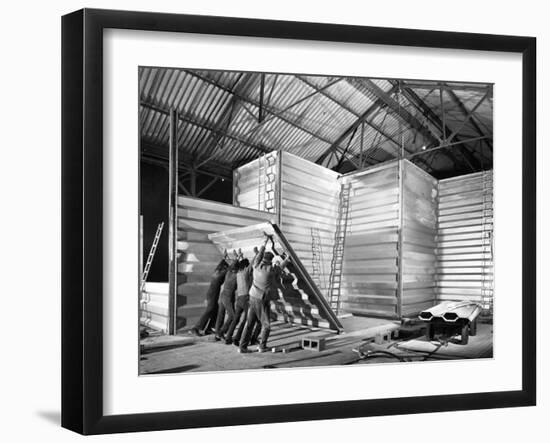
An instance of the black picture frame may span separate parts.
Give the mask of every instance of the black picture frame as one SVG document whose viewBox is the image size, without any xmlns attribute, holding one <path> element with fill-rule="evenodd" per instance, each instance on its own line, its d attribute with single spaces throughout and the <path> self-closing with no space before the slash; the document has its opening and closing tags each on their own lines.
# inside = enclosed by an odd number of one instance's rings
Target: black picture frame
<svg viewBox="0 0 550 443">
<path fill-rule="evenodd" d="M 94 434 L 342 418 L 536 405 L 536 80 L 536 38 L 525 37 L 401 29 L 204 16 L 85 9 L 63 16 L 62 21 L 62 426 L 83 434 Z M 103 260 L 102 108 L 103 48 L 103 30 L 109 28 L 275 38 L 472 50 L 518 53 L 522 55 L 522 193 L 523 199 L 522 315 L 522 389 L 515 391 L 397 398 L 232 408 L 106 416 L 103 412 L 102 272 Z"/>
</svg>

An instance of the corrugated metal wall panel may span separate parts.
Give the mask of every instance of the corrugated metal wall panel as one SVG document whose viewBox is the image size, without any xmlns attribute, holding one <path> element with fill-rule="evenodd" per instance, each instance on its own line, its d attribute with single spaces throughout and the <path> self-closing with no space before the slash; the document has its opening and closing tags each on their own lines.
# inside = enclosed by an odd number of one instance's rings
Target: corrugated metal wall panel
<svg viewBox="0 0 550 443">
<path fill-rule="evenodd" d="M 492 173 L 488 172 L 447 179 L 440 182 L 407 160 L 401 161 L 403 193 L 400 193 L 399 162 L 395 161 L 343 176 L 341 181 L 333 171 L 286 152 L 279 152 L 280 177 L 275 180 L 279 224 L 309 272 L 328 297 L 336 224 L 338 219 L 339 191 L 343 179 L 351 184 L 348 222 L 342 270 L 341 308 L 343 312 L 390 317 L 410 316 L 434 304 L 436 300 L 483 300 L 486 310 L 492 307 Z M 240 168 L 237 183 L 243 186 L 235 191 L 236 203 L 255 206 L 262 202 L 258 199 L 259 165 L 253 162 Z M 232 221 L 229 215 L 221 221 Z M 315 261 L 321 262 L 316 271 Z M 321 253 L 314 252 L 316 244 Z"/>
<path fill-rule="evenodd" d="M 141 294 L 140 303 L 140 324 L 146 326 L 164 333 L 166 333 L 168 329 L 169 314 L 168 301 L 168 297 L 169 287 L 168 283 L 146 282 L 144 289 Z"/>
<path fill-rule="evenodd" d="M 393 162 L 386 165 L 345 177 L 351 184 L 348 222 L 345 244 L 342 280 L 341 305 L 343 311 L 363 315 L 394 317 L 398 316 L 398 280 L 399 200 L 398 162 Z"/>
<path fill-rule="evenodd" d="M 252 225 L 267 221 L 276 222 L 274 214 L 238 207 L 231 205 L 188 197 L 180 196 L 178 200 L 178 276 L 177 327 L 192 326 L 202 313 L 205 305 L 205 297 L 213 270 L 222 258 L 220 253 L 216 247 L 208 238 L 208 234 L 230 229 Z"/>
<path fill-rule="evenodd" d="M 438 191 L 437 180 L 407 160 L 402 161 L 403 183 L 402 249 L 403 257 L 401 269 L 402 280 L 401 311 L 401 316 L 410 316 L 416 314 L 422 310 L 433 306 L 435 298 L 436 251 L 437 215 L 437 195 Z"/>
<path fill-rule="evenodd" d="M 334 243 L 334 238 L 340 187 L 337 179 L 339 174 L 326 168 L 286 152 L 281 152 L 281 193 L 280 212 L 281 216 L 280 225 L 282 231 L 323 295 L 328 298 L 328 286 Z"/>
<path fill-rule="evenodd" d="M 491 313 L 493 304 L 493 189 L 492 170 L 439 181 L 439 201 L 437 247 L 437 272 L 436 279 L 438 300 L 475 301 L 482 303 L 485 312 Z"/>
</svg>

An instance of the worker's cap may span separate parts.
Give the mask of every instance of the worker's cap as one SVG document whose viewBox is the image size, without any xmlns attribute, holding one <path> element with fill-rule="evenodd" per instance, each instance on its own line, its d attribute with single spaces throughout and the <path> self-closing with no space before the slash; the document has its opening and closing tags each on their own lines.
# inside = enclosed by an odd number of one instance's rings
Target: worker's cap
<svg viewBox="0 0 550 443">
<path fill-rule="evenodd" d="M 267 264 L 271 264 L 274 257 L 274 254 L 270 252 L 266 252 L 263 257 L 262 262 Z"/>
</svg>

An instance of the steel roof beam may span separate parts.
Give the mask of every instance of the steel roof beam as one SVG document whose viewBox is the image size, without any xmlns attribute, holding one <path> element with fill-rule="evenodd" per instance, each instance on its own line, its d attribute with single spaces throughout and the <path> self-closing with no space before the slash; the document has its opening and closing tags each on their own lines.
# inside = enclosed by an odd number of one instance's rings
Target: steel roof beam
<svg viewBox="0 0 550 443">
<path fill-rule="evenodd" d="M 401 86 L 406 88 L 419 89 L 429 90 L 436 89 L 440 87 L 444 90 L 448 91 L 451 90 L 462 91 L 466 91 L 487 92 L 490 86 L 481 84 L 465 85 L 464 84 L 458 85 L 451 85 L 446 83 L 436 82 L 427 83 L 411 81 L 403 80 L 405 81 L 401 81 Z"/>
<path fill-rule="evenodd" d="M 265 112 L 278 118 L 293 127 L 304 132 L 313 137 L 330 145 L 332 141 L 320 135 L 305 127 L 298 124 L 294 121 L 278 113 L 269 106 L 264 106 L 264 110 Z M 207 77 L 205 77 L 193 71 L 186 70 L 189 74 L 197 77 L 204 81 L 229 93 L 237 95 L 242 101 L 250 104 L 256 107 L 259 107 L 259 102 L 232 91 L 228 88 Z M 265 122 L 268 119 L 264 119 Z"/>
<path fill-rule="evenodd" d="M 445 142 L 447 142 L 450 140 L 460 132 L 467 122 L 471 120 L 479 107 L 487 98 L 489 94 L 490 93 L 486 93 L 465 116 L 465 118 L 459 126 L 459 127 L 454 130 L 446 139 Z"/>
<path fill-rule="evenodd" d="M 379 108 L 384 104 L 382 100 L 377 100 L 362 114 L 358 114 L 337 101 L 332 97 L 324 92 L 319 91 L 328 98 L 332 100 L 351 113 L 356 116 L 355 122 L 346 129 L 323 153 L 317 159 L 315 163 L 322 164 L 328 155 L 332 152 L 349 136 L 364 122 L 383 135 L 387 138 L 387 134 L 382 134 L 381 129 L 376 127 L 373 123 L 367 121 L 368 118 Z"/>
<path fill-rule="evenodd" d="M 282 110 L 271 113 L 271 116 L 263 119 L 261 124 L 259 124 L 250 130 L 246 135 L 249 137 L 255 132 L 263 125 L 276 118 L 288 111 L 292 108 L 316 95 L 319 91 L 326 89 L 339 82 L 343 80 L 341 78 L 324 86 L 318 90 L 301 98 L 290 104 L 283 109 Z M 272 86 L 267 103 L 270 104 L 271 96 L 273 92 L 274 86 Z M 248 109 L 246 110 L 254 117 L 256 116 Z M 276 76 L 275 80 L 278 78 Z"/>
<path fill-rule="evenodd" d="M 221 171 L 219 174 L 202 168 L 197 168 L 194 166 L 195 160 L 191 157 L 180 152 L 179 157 L 178 168 L 187 171 L 195 169 L 198 173 L 212 177 L 217 177 L 227 179 L 232 177 L 232 167 L 218 162 L 211 162 L 210 165 L 217 171 Z M 146 141 L 142 139 L 141 142 L 141 148 L 140 159 L 152 164 L 154 163 L 160 165 L 168 162 L 168 157 L 167 146 Z"/>
<path fill-rule="evenodd" d="M 443 136 L 443 135 L 452 133 L 451 129 L 447 126 L 437 114 L 411 89 L 407 87 L 402 89 L 403 94 L 404 94 L 409 102 L 415 106 L 431 121 L 433 125 L 437 127 Z M 468 151 L 465 153 L 461 151 L 467 163 L 473 168 L 472 161 L 476 162 L 475 157 Z M 445 155 L 456 164 L 459 161 L 452 151 L 448 151 L 442 152 L 438 150 L 436 151 Z M 460 140 L 456 136 L 455 140 Z M 465 146 L 463 146 L 463 150 L 465 150 Z M 443 144 L 441 142 L 437 145 Z"/>
<path fill-rule="evenodd" d="M 387 92 L 384 91 L 369 79 L 365 78 L 364 80 L 369 86 L 363 86 L 365 87 L 394 112 L 394 114 L 400 117 L 400 119 L 406 123 L 408 127 L 419 132 L 432 143 L 437 143 L 441 140 L 431 132 L 429 128 L 427 128 L 414 116 L 405 109 L 391 97 L 391 93 L 395 91 L 395 89 L 399 89 L 399 84 L 393 83 L 393 87 Z M 360 84 L 358 80 L 353 78 L 348 78 L 347 81 L 359 91 L 364 94 L 365 92 L 361 90 Z M 432 166 L 422 158 L 423 165 L 429 170 L 433 170 Z M 456 160 L 452 162 L 456 165 Z M 399 134 L 403 134 L 402 130 Z M 400 148 L 399 143 L 398 146 Z"/>
<path fill-rule="evenodd" d="M 367 110 L 364 114 L 359 115 L 349 108 L 346 107 L 328 94 L 324 93 L 323 94 L 334 101 L 345 109 L 354 114 L 358 119 L 342 133 L 337 142 L 341 143 L 363 123 L 367 124 L 371 127 L 387 140 L 395 144 L 400 150 L 400 144 L 389 134 L 385 132 L 383 128 L 368 120 L 369 117 L 382 106 L 388 106 L 381 98 L 377 99 Z M 322 164 L 329 153 L 335 150 L 334 145 L 332 145 L 317 159 L 316 163 Z M 399 88 L 395 84 L 387 93 L 388 95 L 393 93 Z M 434 169 L 423 159 L 419 160 L 430 170 Z M 352 164 L 357 167 L 357 165 L 353 161 Z M 299 78 L 303 81 L 305 79 Z M 370 147 L 367 151 L 370 151 Z"/>
<path fill-rule="evenodd" d="M 336 171 L 340 168 L 342 164 L 344 159 L 348 159 L 347 155 L 346 155 L 358 129 L 358 125 L 349 138 L 347 145 L 336 165 Z M 357 168 L 359 166 L 350 160 L 355 167 Z"/>
<path fill-rule="evenodd" d="M 236 95 L 232 95 L 228 103 L 218 119 L 218 121 L 214 126 L 221 132 L 211 133 L 211 142 L 204 150 L 204 155 L 200 161 L 201 166 L 217 155 L 220 149 L 222 149 L 225 144 L 225 138 L 228 133 L 229 129 L 234 117 L 236 108 L 240 99 Z M 253 79 L 253 75 L 249 73 L 242 73 L 234 84 L 232 90 L 243 93 L 254 85 Z M 243 103 L 244 109 L 248 110 Z"/>
<path fill-rule="evenodd" d="M 447 142 L 439 146 L 438 146 L 428 149 L 410 154 L 407 158 L 414 158 L 418 156 L 442 149 L 460 145 L 467 143 L 481 140 L 485 138 L 487 136 L 482 136 L 484 137 L 477 137 L 458 141 L 450 143 Z"/>
<path fill-rule="evenodd" d="M 468 115 L 468 111 L 464 104 L 456 94 L 454 93 L 452 89 L 448 90 L 449 95 L 453 101 L 457 106 L 461 112 L 465 117 Z M 481 128 L 474 118 L 470 118 L 470 122 L 476 131 L 480 136 L 488 136 Z M 489 148 L 492 152 L 493 147 L 492 143 L 489 139 L 489 137 L 483 139 L 485 143 Z"/>
<path fill-rule="evenodd" d="M 382 89 L 371 80 L 366 78 L 360 80 L 353 78 L 347 78 L 348 83 L 360 90 L 359 85 L 364 86 L 378 98 L 384 102 L 394 113 L 412 129 L 416 130 L 432 143 L 435 144 L 440 141 L 439 137 L 433 134 L 430 129 L 426 127 L 414 116 L 396 101 L 392 98 L 390 94 Z"/>
<path fill-rule="evenodd" d="M 254 144 L 247 140 L 241 139 L 240 137 L 225 133 L 222 130 L 218 129 L 211 125 L 203 122 L 200 122 L 195 119 L 179 114 L 179 119 L 189 124 L 197 126 L 212 132 L 221 134 L 228 138 L 243 144 L 260 152 L 264 153 L 268 153 L 274 150 L 272 149 Z M 169 111 L 161 107 L 156 104 L 143 101 L 141 101 L 139 106 L 158 112 L 167 116 L 169 115 Z"/>
</svg>

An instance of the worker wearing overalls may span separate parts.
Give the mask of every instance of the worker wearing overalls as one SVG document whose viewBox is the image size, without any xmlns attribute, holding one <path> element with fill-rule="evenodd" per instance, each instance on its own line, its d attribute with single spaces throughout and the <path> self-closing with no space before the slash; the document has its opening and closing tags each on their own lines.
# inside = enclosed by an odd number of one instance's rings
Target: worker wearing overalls
<svg viewBox="0 0 550 443">
<path fill-rule="evenodd" d="M 194 327 L 189 332 L 199 337 L 203 331 L 206 332 L 207 326 L 211 328 L 213 327 L 217 317 L 218 305 L 220 290 L 224 282 L 228 267 L 228 264 L 226 260 L 227 254 L 225 254 L 224 257 L 216 267 L 212 275 L 210 284 L 206 296 L 207 304 L 202 315 Z"/>
<path fill-rule="evenodd" d="M 238 257 L 236 251 L 234 251 L 234 258 L 230 262 L 226 273 L 224 282 L 220 292 L 218 311 L 215 328 L 215 340 L 217 341 L 225 339 L 225 333 L 233 322 L 235 314 L 234 306 L 235 300 L 235 292 L 237 288 L 237 273 Z"/>
<path fill-rule="evenodd" d="M 248 346 L 251 335 L 255 325 L 258 320 L 261 324 L 260 342 L 258 352 L 265 352 L 267 349 L 267 342 L 270 331 L 270 312 L 269 308 L 270 302 L 278 297 L 277 288 L 277 281 L 281 271 L 288 264 L 288 259 L 284 260 L 280 266 L 273 266 L 274 253 L 265 251 L 267 243 L 270 239 L 273 245 L 273 237 L 266 235 L 266 240 L 256 256 L 252 264 L 252 284 L 249 293 L 250 297 L 245 332 L 239 345 L 239 352 L 244 353 L 248 353 Z"/>
<path fill-rule="evenodd" d="M 237 267 L 237 283 L 235 307 L 235 314 L 232 322 L 226 334 L 225 339 L 225 344 L 239 344 L 246 322 L 247 314 L 249 306 L 249 292 L 251 284 L 252 274 L 252 269 L 247 258 L 243 258 L 239 263 Z M 233 333 L 238 324 L 237 334 L 233 340 Z"/>
</svg>

